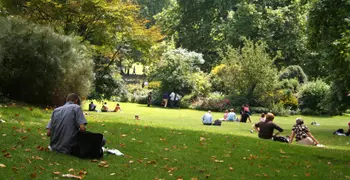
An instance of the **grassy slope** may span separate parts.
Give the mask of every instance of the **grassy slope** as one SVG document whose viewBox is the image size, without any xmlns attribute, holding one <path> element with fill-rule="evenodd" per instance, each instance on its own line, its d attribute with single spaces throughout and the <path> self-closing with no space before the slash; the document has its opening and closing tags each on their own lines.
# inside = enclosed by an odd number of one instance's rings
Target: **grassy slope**
<svg viewBox="0 0 350 180">
<path fill-rule="evenodd" d="M 89 123 L 88 130 L 95 132 L 103 132 L 108 140 L 107 147 L 116 148 L 127 155 L 120 157 L 108 155 L 103 158 L 110 164 L 108 168 L 98 167 L 98 162 L 92 162 L 52 152 L 40 151 L 37 147 L 46 147 L 49 141 L 44 135 L 44 128 L 52 112 L 35 108 L 32 112 L 28 108 L 14 107 L 0 108 L 0 113 L 7 122 L 0 124 L 0 138 L 1 150 L 5 150 L 11 154 L 13 158 L 0 157 L 0 164 L 5 164 L 7 168 L 0 168 L 0 179 L 29 179 L 32 175 L 39 179 L 50 179 L 56 177 L 52 172 L 57 171 L 67 174 L 69 169 L 73 167 L 75 173 L 85 169 L 88 173 L 84 178 L 89 179 L 174 179 L 178 178 L 189 179 L 194 178 L 203 179 L 207 178 L 212 179 L 259 179 L 263 177 L 275 178 L 316 179 L 343 179 L 349 178 L 350 154 L 349 137 L 332 136 L 334 129 L 345 128 L 350 116 L 326 118 L 305 117 L 306 124 L 316 120 L 321 126 L 309 126 L 312 132 L 319 141 L 327 146 L 327 148 L 306 147 L 259 140 L 256 133 L 251 134 L 249 130 L 252 124 L 225 123 L 220 127 L 205 127 L 201 125 L 199 120 L 203 113 L 199 111 L 156 108 L 148 108 L 143 105 L 122 103 L 123 113 L 90 113 L 87 117 Z M 277 117 L 275 122 L 285 128 L 285 135 L 289 134 L 295 117 Z M 135 113 L 140 115 L 141 121 L 133 120 Z M 214 113 L 214 118 L 221 118 L 222 113 Z M 253 121 L 257 121 L 258 116 L 253 116 Z M 110 173 L 116 173 L 112 177 Z"/>
</svg>

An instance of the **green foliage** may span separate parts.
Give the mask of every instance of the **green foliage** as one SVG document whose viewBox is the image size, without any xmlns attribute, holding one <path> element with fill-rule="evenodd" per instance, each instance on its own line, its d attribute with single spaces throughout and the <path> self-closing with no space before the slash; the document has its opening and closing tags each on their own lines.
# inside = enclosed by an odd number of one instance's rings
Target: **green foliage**
<svg viewBox="0 0 350 180">
<path fill-rule="evenodd" d="M 288 79 L 296 79 L 298 80 L 300 84 L 306 83 L 307 81 L 307 75 L 306 75 L 301 67 L 297 65 L 291 65 L 281 71 L 280 71 L 279 75 L 279 79 L 281 80 Z"/>
<path fill-rule="evenodd" d="M 315 115 L 328 113 L 322 109 L 323 104 L 323 101 L 330 92 L 330 86 L 324 82 L 320 80 L 315 80 L 317 81 L 309 82 L 307 83 L 302 86 L 301 87 L 299 93 L 299 105 L 302 113 L 304 114 L 308 114 L 310 113 Z"/>
<path fill-rule="evenodd" d="M 93 82 L 93 61 L 86 47 L 80 43 L 79 39 L 68 36 L 59 35 L 49 28 L 32 24 L 20 19 L 14 18 L 0 18 L 0 22 L 1 26 L 0 33 L 0 92 L 14 99 L 33 103 L 44 104 L 60 104 L 65 101 L 63 97 L 72 92 L 76 92 L 82 97 L 86 97 L 90 91 Z"/>
<path fill-rule="evenodd" d="M 264 104 L 261 98 L 265 96 L 270 92 L 274 90 L 274 87 L 277 79 L 276 68 L 273 63 L 273 59 L 267 54 L 266 49 L 266 45 L 261 42 L 255 43 L 247 40 L 242 48 L 236 49 L 229 46 L 221 56 L 223 59 L 223 64 L 225 64 L 225 68 L 223 68 L 223 73 L 220 73 L 225 86 L 223 87 L 231 94 L 235 96 L 239 96 L 247 98 L 249 104 L 253 105 L 256 104 Z"/>
<path fill-rule="evenodd" d="M 349 31 L 350 25 L 349 20 L 350 8 L 350 4 L 348 0 L 330 1 L 324 0 L 313 1 L 309 14 L 308 28 L 309 32 L 309 46 L 314 52 L 315 56 L 319 59 L 313 63 L 309 68 L 316 69 L 316 74 L 325 74 L 332 83 L 334 87 L 333 101 L 341 107 L 342 111 L 344 111 L 350 106 L 348 94 L 350 90 L 350 80 L 349 71 L 350 67 L 349 54 L 349 49 L 350 35 Z M 316 68 L 318 67 L 322 67 L 322 69 Z M 317 67 L 313 64 L 319 65 Z"/>
<path fill-rule="evenodd" d="M 273 104 L 271 109 L 271 113 L 275 114 L 273 115 L 281 116 L 285 116 L 290 115 L 290 110 L 285 108 L 285 105 L 281 103 L 276 103 L 278 104 Z"/>
<path fill-rule="evenodd" d="M 159 81 L 153 81 L 149 83 L 147 88 L 150 89 L 159 89 L 161 85 L 161 82 Z"/>
<path fill-rule="evenodd" d="M 179 48 L 181 49 L 171 50 L 163 54 L 161 62 L 157 66 L 151 73 L 151 77 L 155 78 L 156 80 L 161 81 L 161 90 L 164 92 L 176 92 L 180 94 L 188 94 L 195 90 L 198 93 L 205 93 L 208 91 L 205 82 L 206 80 L 209 84 L 209 80 L 206 76 L 198 77 L 202 75 L 200 70 L 198 66 L 199 65 L 204 63 L 204 58 L 203 60 L 202 55 L 194 52 L 190 52 L 184 49 Z"/>
</svg>

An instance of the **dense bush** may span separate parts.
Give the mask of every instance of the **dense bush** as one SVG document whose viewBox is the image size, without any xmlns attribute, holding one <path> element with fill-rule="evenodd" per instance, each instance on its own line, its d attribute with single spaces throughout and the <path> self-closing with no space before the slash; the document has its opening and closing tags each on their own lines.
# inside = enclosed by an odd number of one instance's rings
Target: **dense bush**
<svg viewBox="0 0 350 180">
<path fill-rule="evenodd" d="M 95 81 L 94 88 L 92 92 L 89 96 L 90 99 L 95 99 L 99 100 L 106 99 L 112 99 L 112 97 L 119 100 L 121 99 L 125 100 L 128 99 L 128 93 L 127 89 L 126 84 L 119 73 L 119 70 L 114 66 L 107 68 L 106 68 L 110 62 L 110 60 L 102 56 L 95 56 L 94 59 L 95 65 L 94 69 L 95 75 Z"/>
<path fill-rule="evenodd" d="M 209 81 L 208 77 L 201 74 L 196 74 L 201 72 L 198 65 L 203 64 L 204 60 L 201 54 L 194 52 L 188 51 L 180 48 L 178 49 L 168 51 L 162 55 L 162 61 L 153 69 L 150 76 L 156 80 L 161 81 L 160 89 L 164 92 L 169 92 L 173 91 L 182 94 L 190 94 L 193 90 L 204 94 L 208 92 L 208 87 Z"/>
<path fill-rule="evenodd" d="M 17 18 L 6 18 L 0 17 L 0 22 L 1 26 L 0 31 L 0 92 L 13 99 L 24 101 L 37 104 L 63 104 L 64 98 L 68 93 L 75 92 L 81 96 L 86 97 L 90 91 L 93 79 L 93 62 L 88 50 L 84 45 L 81 45 L 80 40 L 69 36 L 57 35 L 51 28 L 36 25 Z"/>
<path fill-rule="evenodd" d="M 306 75 L 301 67 L 297 65 L 293 65 L 289 66 L 280 72 L 279 77 L 280 80 L 287 79 L 296 79 L 298 80 L 300 84 L 306 83 L 308 78 L 307 79 L 307 75 Z"/>
<path fill-rule="evenodd" d="M 327 95 L 330 93 L 330 86 L 324 82 L 320 80 L 315 80 L 317 81 L 309 82 L 307 83 L 302 86 L 301 87 L 299 93 L 299 106 L 301 110 L 302 114 L 311 114 L 315 115 L 322 114 L 328 114 L 326 113 L 328 112 L 323 109 L 322 108 L 322 104 Z"/>
</svg>

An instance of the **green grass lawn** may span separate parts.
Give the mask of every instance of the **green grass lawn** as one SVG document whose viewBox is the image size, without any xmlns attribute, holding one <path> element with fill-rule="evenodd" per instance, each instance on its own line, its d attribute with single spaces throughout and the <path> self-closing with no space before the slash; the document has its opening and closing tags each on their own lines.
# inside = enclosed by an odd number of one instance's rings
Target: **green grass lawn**
<svg viewBox="0 0 350 180">
<path fill-rule="evenodd" d="M 122 113 L 115 113 L 87 112 L 88 130 L 95 132 L 102 132 L 108 140 L 106 146 L 119 149 L 126 156 L 119 156 L 107 155 L 97 162 L 84 160 L 53 152 L 46 151 L 49 140 L 45 135 L 45 126 L 50 118 L 51 110 L 25 107 L 0 107 L 0 114 L 7 123 L 0 123 L 0 139 L 2 155 L 0 159 L 0 164 L 7 166 L 0 169 L 0 179 L 63 179 L 60 175 L 56 175 L 52 172 L 61 172 L 61 174 L 85 174 L 83 179 L 242 179 L 260 179 L 264 178 L 277 179 L 350 179 L 350 174 L 348 170 L 350 165 L 350 153 L 349 137 L 335 136 L 331 133 L 340 127 L 346 129 L 350 116 L 334 117 L 303 117 L 307 125 L 314 120 L 322 126 L 308 126 L 320 143 L 324 144 L 327 148 L 307 147 L 294 144 L 287 144 L 258 139 L 256 132 L 250 133 L 251 123 L 244 124 L 224 122 L 221 127 L 209 126 L 203 126 L 200 119 L 204 112 L 184 109 L 168 109 L 128 103 L 121 103 Z M 290 135 L 292 126 L 296 117 L 276 117 L 275 122 L 285 129 L 283 135 Z M 224 113 L 212 113 L 215 119 L 221 118 Z M 102 160 L 107 162 L 108 167 L 98 167 Z M 253 122 L 258 122 L 258 115 L 252 115 Z M 141 120 L 134 120 L 134 114 L 140 115 Z M 117 103 L 108 103 L 111 108 Z"/>
</svg>

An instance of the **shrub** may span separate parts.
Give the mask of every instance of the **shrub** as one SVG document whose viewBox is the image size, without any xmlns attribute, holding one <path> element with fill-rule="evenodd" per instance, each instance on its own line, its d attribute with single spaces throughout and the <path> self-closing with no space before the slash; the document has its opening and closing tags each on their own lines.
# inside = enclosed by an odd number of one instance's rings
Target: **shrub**
<svg viewBox="0 0 350 180">
<path fill-rule="evenodd" d="M 157 80 L 161 81 L 161 85 L 160 89 L 165 92 L 173 91 L 182 94 L 190 94 L 193 90 L 201 92 L 202 88 L 196 86 L 203 83 L 195 81 L 198 76 L 196 73 L 200 73 L 201 72 L 198 65 L 204 63 L 203 55 L 195 52 L 188 51 L 184 49 L 178 48 L 180 49 L 170 50 L 162 55 L 162 59 L 151 73 L 151 77 Z"/>
<path fill-rule="evenodd" d="M 328 112 L 321 108 L 322 106 L 322 102 L 330 92 L 330 86 L 324 82 L 320 80 L 316 80 L 316 81 L 306 83 L 300 88 L 299 95 L 299 106 L 301 110 L 302 114 L 327 114 L 327 113 Z M 310 111 L 313 111 L 313 113 L 310 113 Z"/>
<path fill-rule="evenodd" d="M 269 111 L 269 109 L 264 107 L 250 107 L 250 111 L 253 113 L 259 114 L 264 113 L 270 112 Z"/>
<path fill-rule="evenodd" d="M 280 103 L 276 103 L 278 104 L 273 104 L 272 107 L 271 112 L 275 115 L 281 116 L 285 116 L 290 115 L 290 109 L 286 109 L 284 106 L 284 104 Z"/>
<path fill-rule="evenodd" d="M 307 75 L 306 75 L 301 67 L 297 65 L 293 65 L 289 66 L 285 69 L 280 72 L 279 77 L 280 80 L 287 79 L 296 79 L 298 80 L 300 84 L 306 83 L 307 81 Z"/>
<path fill-rule="evenodd" d="M 149 83 L 147 88 L 150 89 L 159 89 L 161 85 L 161 82 L 159 81 L 153 81 Z"/>
<path fill-rule="evenodd" d="M 64 97 L 68 94 L 72 92 L 78 93 L 81 97 L 86 97 L 90 91 L 93 79 L 93 62 L 88 50 L 85 46 L 81 44 L 79 39 L 68 36 L 58 35 L 50 28 L 37 25 L 15 18 L 6 18 L 0 17 L 0 22 L 1 26 L 0 33 L 0 91 L 12 99 L 24 101 L 36 104 L 53 104 L 60 105 L 65 101 Z"/>
</svg>

